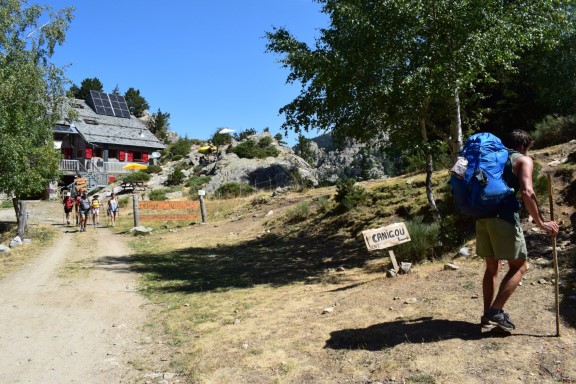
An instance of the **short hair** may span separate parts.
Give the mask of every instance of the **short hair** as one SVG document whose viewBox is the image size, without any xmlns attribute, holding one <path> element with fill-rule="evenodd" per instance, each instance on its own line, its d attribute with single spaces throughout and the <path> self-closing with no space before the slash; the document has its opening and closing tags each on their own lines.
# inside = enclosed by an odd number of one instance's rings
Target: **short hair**
<svg viewBox="0 0 576 384">
<path fill-rule="evenodd" d="M 533 140 L 529 133 L 523 130 L 517 129 L 512 132 L 508 135 L 507 146 L 512 149 L 518 150 L 522 147 L 529 148 L 533 142 Z"/>
</svg>

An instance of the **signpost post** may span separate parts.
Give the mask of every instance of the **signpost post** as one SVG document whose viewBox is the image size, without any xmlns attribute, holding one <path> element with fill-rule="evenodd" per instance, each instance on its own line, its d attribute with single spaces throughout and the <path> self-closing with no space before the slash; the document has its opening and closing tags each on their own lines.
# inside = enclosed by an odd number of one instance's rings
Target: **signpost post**
<svg viewBox="0 0 576 384">
<path fill-rule="evenodd" d="M 402 221 L 401 223 L 395 223 L 382 228 L 367 230 L 362 232 L 368 251 L 388 248 L 405 242 L 412 241 L 405 225 Z M 395 272 L 398 272 L 399 268 L 393 251 L 389 249 L 389 256 Z"/>
</svg>

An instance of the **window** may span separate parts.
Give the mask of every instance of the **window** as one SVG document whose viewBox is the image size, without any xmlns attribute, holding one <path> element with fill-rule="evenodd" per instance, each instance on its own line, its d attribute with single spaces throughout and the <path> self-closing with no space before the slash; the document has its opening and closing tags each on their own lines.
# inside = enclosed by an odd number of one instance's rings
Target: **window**
<svg viewBox="0 0 576 384">
<path fill-rule="evenodd" d="M 94 157 L 98 157 L 102 158 L 103 156 L 103 152 L 102 148 L 94 148 L 93 155 Z"/>
<path fill-rule="evenodd" d="M 108 157 L 111 158 L 117 158 L 118 156 L 118 150 L 116 149 L 112 149 L 108 150 Z"/>
<path fill-rule="evenodd" d="M 95 125 L 99 125 L 99 124 L 96 120 L 90 119 L 84 119 L 84 121 L 86 124 Z"/>
<path fill-rule="evenodd" d="M 133 154 L 133 161 L 140 162 L 142 159 L 142 152 L 136 151 Z"/>
</svg>

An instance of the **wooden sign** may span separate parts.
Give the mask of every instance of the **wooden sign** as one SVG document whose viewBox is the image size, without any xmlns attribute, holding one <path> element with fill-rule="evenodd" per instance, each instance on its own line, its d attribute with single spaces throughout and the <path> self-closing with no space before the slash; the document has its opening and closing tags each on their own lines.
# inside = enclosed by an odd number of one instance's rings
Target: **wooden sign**
<svg viewBox="0 0 576 384">
<path fill-rule="evenodd" d="M 199 206 L 199 202 L 195 201 L 139 201 L 138 205 L 140 209 L 166 210 L 175 209 L 197 209 Z"/>
<path fill-rule="evenodd" d="M 381 228 L 363 231 L 362 233 L 367 247 L 369 251 L 387 248 L 406 242 L 411 241 L 408 231 L 404 223 L 395 223 Z"/>
<path fill-rule="evenodd" d="M 178 215 L 141 215 L 140 214 L 139 219 L 143 221 L 180 221 L 178 220 L 184 221 L 195 220 L 199 219 L 197 214 L 180 214 Z"/>
</svg>

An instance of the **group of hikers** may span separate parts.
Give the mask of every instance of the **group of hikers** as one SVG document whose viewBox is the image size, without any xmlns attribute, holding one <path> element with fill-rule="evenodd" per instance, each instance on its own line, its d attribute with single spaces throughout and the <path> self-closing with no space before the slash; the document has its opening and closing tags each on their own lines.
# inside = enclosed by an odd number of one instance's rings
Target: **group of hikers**
<svg viewBox="0 0 576 384">
<path fill-rule="evenodd" d="M 91 199 L 88 196 L 87 191 L 84 191 L 73 197 L 68 191 L 63 199 L 64 211 L 67 225 L 71 225 L 71 221 L 72 211 L 75 215 L 75 225 L 80 227 L 80 232 L 86 231 L 88 219 L 90 216 L 92 219 L 92 225 L 95 227 L 100 224 L 100 210 L 101 204 L 99 199 L 99 195 L 93 195 Z M 114 226 L 119 212 L 119 206 L 117 198 L 114 192 L 112 192 L 107 203 L 107 214 L 110 219 L 112 227 Z"/>
</svg>

